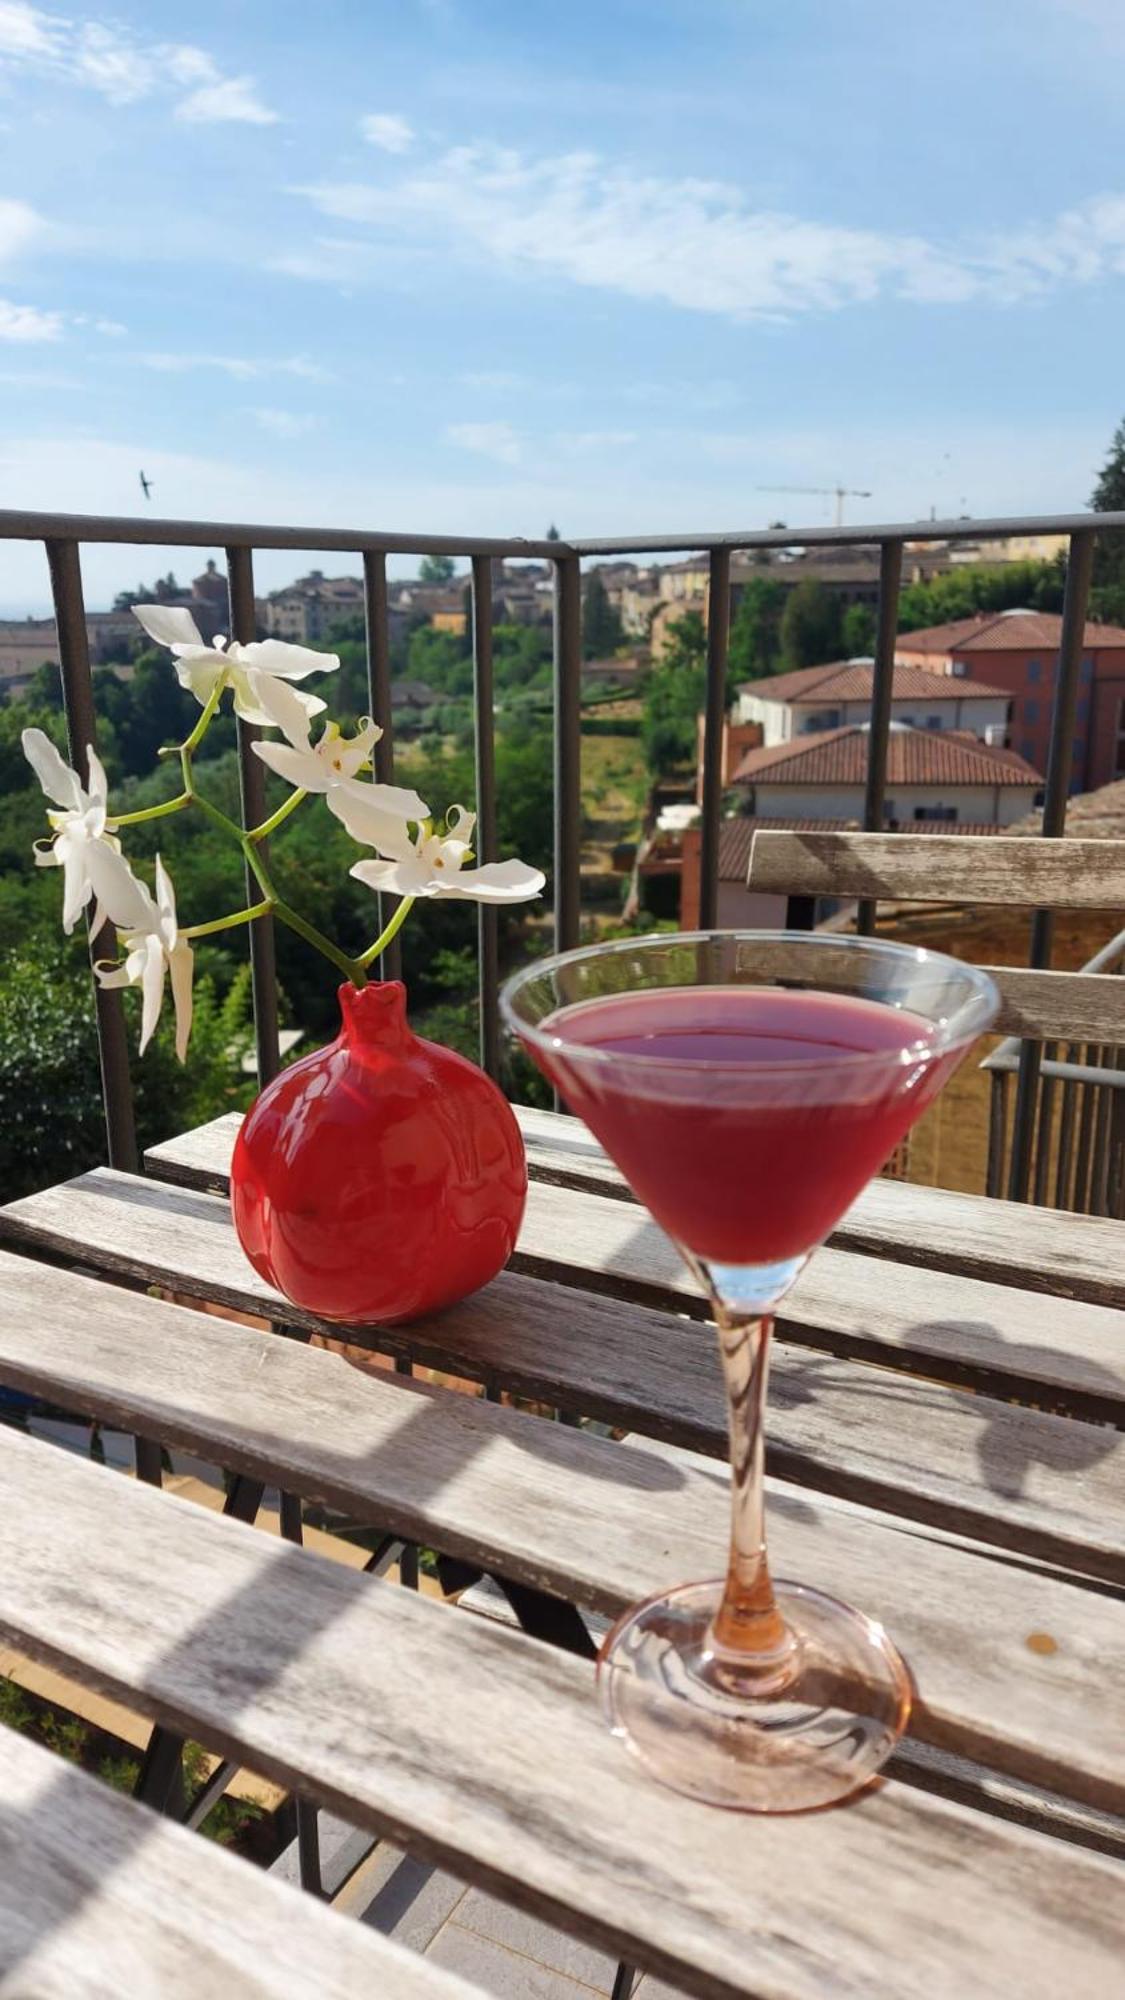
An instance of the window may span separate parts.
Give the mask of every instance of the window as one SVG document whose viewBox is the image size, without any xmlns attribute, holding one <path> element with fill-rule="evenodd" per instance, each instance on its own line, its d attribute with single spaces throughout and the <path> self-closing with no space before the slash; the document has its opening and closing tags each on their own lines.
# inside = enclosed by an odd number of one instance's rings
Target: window
<svg viewBox="0 0 1125 2000">
<path fill-rule="evenodd" d="M 938 805 L 918 806 L 914 809 L 914 821 L 941 822 L 956 822 L 958 815 L 958 808 L 951 806 Z"/>
<path fill-rule="evenodd" d="M 1091 681 L 1093 677 L 1093 662 L 1091 658 L 1086 658 L 1081 661 L 1080 674 L 1081 680 L 1087 682 Z"/>
<path fill-rule="evenodd" d="M 1077 716 L 1085 721 L 1089 716 L 1090 702 L 1090 697 L 1088 693 L 1084 693 L 1080 695 L 1077 705 Z"/>
<path fill-rule="evenodd" d="M 940 730 L 942 726 L 942 719 L 940 714 L 928 716 L 926 725 L 929 730 Z"/>
<path fill-rule="evenodd" d="M 1038 724 L 1040 704 L 1037 698 L 1028 698 L 1024 704 L 1024 721 L 1028 724 Z"/>
<path fill-rule="evenodd" d="M 1125 698 L 1118 701 L 1115 743 L 1114 776 L 1125 776 Z"/>
<path fill-rule="evenodd" d="M 1041 679 L 1042 671 L 1042 663 L 1038 660 L 1030 660 L 1027 665 L 1026 676 L 1028 683 L 1037 683 Z"/>
<path fill-rule="evenodd" d="M 1025 738 L 1021 741 L 1020 750 L 1022 755 L 1028 762 L 1033 762 L 1036 754 L 1036 746 L 1030 739 Z"/>
</svg>

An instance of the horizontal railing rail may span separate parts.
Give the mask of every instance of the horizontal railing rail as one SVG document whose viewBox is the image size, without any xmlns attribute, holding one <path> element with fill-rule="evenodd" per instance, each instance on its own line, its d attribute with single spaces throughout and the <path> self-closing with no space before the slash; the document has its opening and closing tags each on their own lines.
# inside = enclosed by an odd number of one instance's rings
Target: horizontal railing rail
<svg viewBox="0 0 1125 2000">
<path fill-rule="evenodd" d="M 1042 829 L 1048 839 L 1063 834 L 1072 767 L 1079 676 L 1096 536 L 1105 530 L 1125 530 L 1125 512 L 996 517 L 856 526 L 668 533 L 562 540 L 0 510 L 0 540 L 39 541 L 46 548 L 53 589 L 70 756 L 81 769 L 96 732 L 80 553 L 83 544 L 213 548 L 225 550 L 233 637 L 254 636 L 254 552 L 327 550 L 363 559 L 370 706 L 386 728 L 375 757 L 376 777 L 387 782 L 393 774 L 387 557 L 439 553 L 470 558 L 478 840 L 482 861 L 496 857 L 496 815 L 492 670 L 492 558 L 547 560 L 554 578 L 554 910 L 556 947 L 565 950 L 579 941 L 581 904 L 580 854 L 581 562 L 596 557 L 703 552 L 709 569 L 709 603 L 701 816 L 700 923 L 711 926 L 717 914 L 723 712 L 729 643 L 731 556 L 740 551 L 867 548 L 878 551 L 879 577 L 872 705 L 863 823 L 867 831 L 882 831 L 900 588 L 906 552 L 911 545 L 1067 535 L 1069 548 Z M 135 1170 L 137 1159 L 120 994 L 98 990 L 98 1024 L 111 1163 Z M 258 1075 L 268 1079 L 278 1066 L 278 1030 L 271 919 L 267 914 L 250 925 Z M 1028 1199 L 1042 1052 L 1025 1043 L 1020 1049 L 1007 1193 Z M 479 916 L 480 1057 L 493 1075 L 499 1064 L 497 912 L 484 908 Z M 254 731 L 238 724 L 244 825 L 261 819 L 262 765 L 249 754 Z M 1047 967 L 1051 954 L 1051 913 L 1034 914 L 1030 964 Z M 385 954 L 383 974 L 393 977 L 400 969 L 397 942 Z M 875 905 L 859 906 L 859 929 L 874 928 Z M 794 908 L 790 919 L 799 926 L 812 922 L 811 910 Z M 99 956 L 112 948 L 111 938 L 90 941 Z"/>
</svg>

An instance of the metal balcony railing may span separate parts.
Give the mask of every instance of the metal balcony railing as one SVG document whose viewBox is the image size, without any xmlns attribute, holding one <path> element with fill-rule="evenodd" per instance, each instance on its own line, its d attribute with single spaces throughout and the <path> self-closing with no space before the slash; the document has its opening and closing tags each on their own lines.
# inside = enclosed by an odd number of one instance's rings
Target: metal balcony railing
<svg viewBox="0 0 1125 2000">
<path fill-rule="evenodd" d="M 492 645 L 491 559 L 498 557 L 548 560 L 554 569 L 554 916 L 557 947 L 567 949 L 578 941 L 580 917 L 580 774 L 581 560 L 704 551 L 710 564 L 701 832 L 701 926 L 715 924 L 721 796 L 721 749 L 729 627 L 731 557 L 736 551 L 874 545 L 881 551 L 874 676 L 863 826 L 882 830 L 900 584 L 906 544 L 1068 535 L 1069 553 L 1041 836 L 1054 839 L 1064 833 L 1085 625 L 1096 533 L 1125 527 L 1125 513 L 998 518 L 833 528 L 699 532 L 565 541 L 476 537 L 0 511 L 0 539 L 40 541 L 46 548 L 54 597 L 65 712 L 72 760 L 79 765 L 96 734 L 81 568 L 81 544 L 154 545 L 226 549 L 232 637 L 245 641 L 255 637 L 254 550 L 330 551 L 363 557 L 370 701 L 386 732 L 375 751 L 377 778 L 393 777 L 386 558 L 395 554 L 444 554 L 471 559 L 478 853 L 483 861 L 496 858 Z M 98 988 L 97 1007 L 109 1156 L 117 1167 L 135 1171 L 138 1165 L 121 995 Z M 1028 1042 L 1019 1049 L 1006 1193 L 1026 1201 L 1042 1179 L 1033 1157 L 1042 1051 Z M 250 927 L 258 1074 L 263 1082 L 278 1072 L 278 1025 L 271 918 L 262 916 Z M 479 915 L 481 1058 L 493 1074 L 499 1059 L 497 912 L 482 906 Z M 264 817 L 264 768 L 248 751 L 255 732 L 239 723 L 243 821 L 248 827 Z M 1034 914 L 1029 963 L 1045 967 L 1051 952 L 1051 913 Z M 875 906 L 860 904 L 857 927 L 867 934 L 874 928 Z M 808 926 L 812 911 L 791 905 L 791 923 Z M 397 943 L 386 953 L 385 976 L 398 972 Z M 113 940 L 91 940 L 96 955 L 108 955 Z"/>
<path fill-rule="evenodd" d="M 1125 1053 L 1121 1048 L 1099 1044 L 1069 1043 L 1046 1046 L 1029 1114 L 1034 1122 L 1032 1200 L 1078 1213 L 1124 1218 L 1125 1210 Z M 1021 1043 L 1009 1036 L 980 1064 L 990 1079 L 989 1141 L 986 1191 L 991 1195 L 1003 1194 L 1010 1172 L 1009 1120 L 1011 1079 L 1020 1075 Z M 1125 933 L 1123 929 L 1083 966 L 1084 973 L 1125 975 Z"/>
</svg>

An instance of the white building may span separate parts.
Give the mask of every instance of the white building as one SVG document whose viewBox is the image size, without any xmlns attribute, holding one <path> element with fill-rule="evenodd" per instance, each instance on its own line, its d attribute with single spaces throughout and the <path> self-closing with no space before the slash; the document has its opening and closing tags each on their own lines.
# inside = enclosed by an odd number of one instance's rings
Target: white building
<svg viewBox="0 0 1125 2000">
<path fill-rule="evenodd" d="M 884 815 L 888 827 L 909 827 L 918 822 L 941 822 L 974 829 L 1010 825 L 1030 811 L 1044 780 L 1017 752 L 983 743 L 969 733 L 914 728 L 893 721 L 889 735 Z M 732 786 L 742 792 L 745 811 L 763 820 L 800 819 L 862 823 L 869 740 L 869 726 L 854 725 L 803 735 L 788 742 L 748 750 L 732 775 Z"/>
<path fill-rule="evenodd" d="M 762 726 L 764 747 L 771 748 L 807 734 L 865 723 L 871 715 L 875 663 L 869 659 L 855 659 L 796 671 L 744 684 L 739 688 L 734 717 L 738 723 L 758 723 Z M 891 710 L 892 721 L 922 730 L 967 732 L 986 743 L 1001 746 L 1005 743 L 1011 697 L 1002 689 L 967 678 L 958 678 L 903 663 L 895 664 Z"/>
</svg>

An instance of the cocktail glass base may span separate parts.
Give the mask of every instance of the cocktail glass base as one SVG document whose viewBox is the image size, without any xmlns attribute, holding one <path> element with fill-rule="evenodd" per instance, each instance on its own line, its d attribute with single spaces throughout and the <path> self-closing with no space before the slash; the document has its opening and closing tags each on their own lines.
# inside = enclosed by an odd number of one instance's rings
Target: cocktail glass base
<svg viewBox="0 0 1125 2000">
<path fill-rule="evenodd" d="M 712 1804 L 746 1812 L 781 1813 L 813 1809 L 841 1801 L 867 1784 L 889 1756 L 906 1726 L 913 1688 L 908 1670 L 881 1625 L 827 1595 L 799 1584 L 775 1580 L 773 1593 L 792 1642 L 781 1663 L 759 1673 L 745 1672 L 712 1647 L 711 1631 L 724 1586 L 717 1580 L 688 1584 L 649 1599 L 626 1612 L 607 1635 L 599 1659 L 597 1685 L 608 1722 L 655 1778 L 677 1791 Z"/>
</svg>

